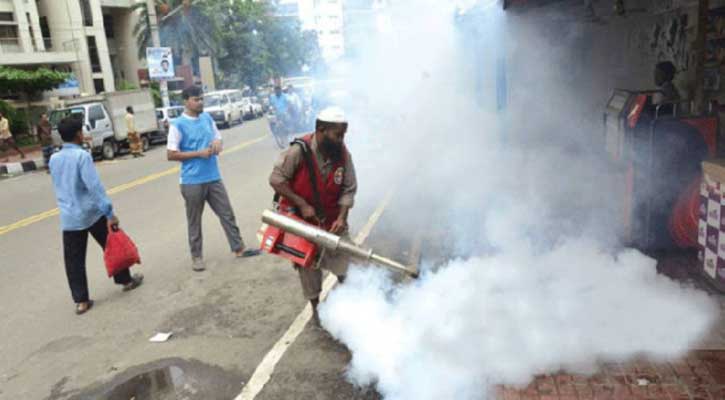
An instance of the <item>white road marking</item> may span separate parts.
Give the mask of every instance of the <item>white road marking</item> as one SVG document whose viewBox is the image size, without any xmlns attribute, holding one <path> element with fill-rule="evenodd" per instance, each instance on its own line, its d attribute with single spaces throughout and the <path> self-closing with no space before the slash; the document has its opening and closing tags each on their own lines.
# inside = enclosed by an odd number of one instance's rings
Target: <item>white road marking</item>
<svg viewBox="0 0 725 400">
<path fill-rule="evenodd" d="M 270 379 L 273 372 L 277 364 L 281 359 L 287 350 L 301 333 L 306 325 L 312 317 L 312 310 L 309 302 L 296 318 L 285 333 L 275 344 L 265 356 L 262 361 L 257 367 L 240 394 L 234 400 L 252 400 L 259 394 Z M 357 244 L 361 244 L 366 240 L 373 228 L 379 220 L 392 197 L 392 192 L 389 192 L 370 217 L 366 224 L 359 232 L 354 240 Z M 335 285 L 337 281 L 336 277 L 329 273 L 323 284 L 322 292 L 320 298 L 322 302 Z"/>
</svg>

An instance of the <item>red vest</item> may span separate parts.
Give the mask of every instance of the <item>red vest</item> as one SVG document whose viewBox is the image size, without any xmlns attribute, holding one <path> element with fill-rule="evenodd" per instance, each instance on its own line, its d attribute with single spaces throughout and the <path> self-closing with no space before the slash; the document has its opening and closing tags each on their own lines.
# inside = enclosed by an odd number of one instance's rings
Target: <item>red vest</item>
<svg viewBox="0 0 725 400">
<path fill-rule="evenodd" d="M 341 211 L 338 203 L 342 192 L 342 184 L 344 179 L 347 150 L 343 148 L 343 156 L 341 160 L 333 164 L 329 174 L 326 176 L 322 176 L 315 156 L 312 150 L 311 145 L 314 134 L 310 134 L 300 138 L 307 144 L 307 148 L 313 165 L 320 198 L 321 206 L 324 211 L 325 217 L 323 228 L 329 230 Z M 315 207 L 315 198 L 310 179 L 310 172 L 303 155 L 303 157 L 298 166 L 293 179 L 290 183 L 291 189 L 313 207 Z M 285 211 L 297 207 L 283 196 L 279 202 L 280 210 Z"/>
</svg>

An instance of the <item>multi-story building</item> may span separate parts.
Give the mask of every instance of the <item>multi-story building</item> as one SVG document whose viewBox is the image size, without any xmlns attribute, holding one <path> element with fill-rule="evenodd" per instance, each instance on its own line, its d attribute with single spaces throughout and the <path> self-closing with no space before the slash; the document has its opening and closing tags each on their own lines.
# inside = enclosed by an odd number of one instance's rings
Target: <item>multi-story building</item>
<svg viewBox="0 0 725 400">
<path fill-rule="evenodd" d="M 92 94 L 115 90 L 116 84 L 122 80 L 138 84 L 138 70 L 141 66 L 133 30 L 139 15 L 131 8 L 137 0 L 0 0 L 0 65 L 24 68 L 45 67 L 72 72 L 77 83 L 77 89 L 72 86 L 64 89 L 63 95 Z"/>
<path fill-rule="evenodd" d="M 298 18 L 303 30 L 313 30 L 317 32 L 318 41 L 323 57 L 328 61 L 333 61 L 344 55 L 345 51 L 343 0 L 279 0 L 277 4 L 277 17 Z"/>
<path fill-rule="evenodd" d="M 382 0 L 346 0 L 344 4 L 344 16 L 345 20 L 344 33 L 346 41 L 346 55 L 353 58 L 356 57 L 363 46 L 371 41 L 371 36 L 381 31 L 386 2 Z"/>
<path fill-rule="evenodd" d="M 317 31 L 319 45 L 325 60 L 331 61 L 342 57 L 345 53 L 344 23 L 343 4 L 343 0 L 315 0 L 314 15 L 315 27 Z"/>
</svg>

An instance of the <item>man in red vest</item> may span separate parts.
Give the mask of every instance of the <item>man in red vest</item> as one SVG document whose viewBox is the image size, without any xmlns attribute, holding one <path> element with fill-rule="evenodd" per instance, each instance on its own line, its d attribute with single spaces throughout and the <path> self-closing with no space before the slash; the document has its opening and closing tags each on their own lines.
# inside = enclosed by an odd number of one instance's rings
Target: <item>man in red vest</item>
<svg viewBox="0 0 725 400">
<path fill-rule="evenodd" d="M 319 226 L 332 233 L 343 236 L 348 235 L 348 226 L 347 219 L 349 211 L 353 206 L 357 187 L 355 171 L 351 156 L 344 144 L 344 138 L 347 131 L 347 121 L 343 111 L 336 107 L 330 107 L 321 111 L 317 118 L 315 132 L 296 140 L 279 158 L 275 164 L 269 182 L 280 197 L 279 212 L 296 214 L 311 223 Z M 345 256 L 326 252 L 314 267 L 306 268 L 294 265 L 299 274 L 304 296 L 310 301 L 316 316 L 322 284 L 322 268 L 332 272 L 342 282 L 347 271 L 347 260 Z"/>
</svg>

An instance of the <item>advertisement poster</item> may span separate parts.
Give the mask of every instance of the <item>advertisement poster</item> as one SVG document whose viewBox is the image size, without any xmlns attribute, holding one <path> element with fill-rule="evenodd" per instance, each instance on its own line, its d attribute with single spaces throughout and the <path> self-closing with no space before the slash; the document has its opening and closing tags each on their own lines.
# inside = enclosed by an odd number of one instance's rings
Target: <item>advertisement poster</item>
<svg viewBox="0 0 725 400">
<path fill-rule="evenodd" d="M 171 48 L 167 47 L 160 47 L 158 48 L 147 48 L 147 59 L 149 71 L 149 78 L 152 80 L 160 80 L 174 78 L 175 75 Z"/>
</svg>

